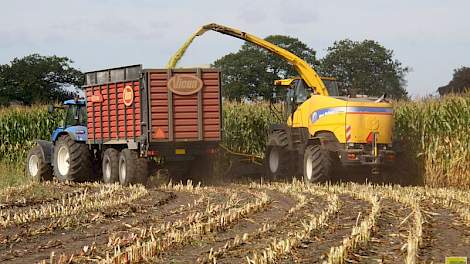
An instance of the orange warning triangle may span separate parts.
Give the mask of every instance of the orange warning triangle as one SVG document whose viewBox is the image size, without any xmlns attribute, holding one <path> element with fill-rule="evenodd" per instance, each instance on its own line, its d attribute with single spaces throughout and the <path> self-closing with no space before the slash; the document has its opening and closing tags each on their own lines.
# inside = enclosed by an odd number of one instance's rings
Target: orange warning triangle
<svg viewBox="0 0 470 264">
<path fill-rule="evenodd" d="M 161 128 L 157 128 L 155 132 L 154 133 L 154 138 L 161 139 L 165 139 L 166 137 L 164 132 Z"/>
</svg>

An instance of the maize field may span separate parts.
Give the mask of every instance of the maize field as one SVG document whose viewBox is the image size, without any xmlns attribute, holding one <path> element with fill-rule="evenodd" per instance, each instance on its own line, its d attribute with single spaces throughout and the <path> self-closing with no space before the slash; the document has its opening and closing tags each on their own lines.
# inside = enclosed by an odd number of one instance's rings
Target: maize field
<svg viewBox="0 0 470 264">
<path fill-rule="evenodd" d="M 404 146 L 404 154 L 424 177 L 425 187 L 410 187 L 349 183 L 327 184 L 305 184 L 295 179 L 291 182 L 268 182 L 251 180 L 210 186 L 203 186 L 189 182 L 148 186 L 136 185 L 127 187 L 97 183 L 31 182 L 14 187 L 0 188 L 0 263 L 257 263 L 444 263 L 446 256 L 470 256 L 470 195 L 467 190 L 470 185 L 469 167 L 470 97 L 449 96 L 441 100 L 397 103 L 395 108 L 396 130 L 397 137 Z M 48 139 L 53 128 L 59 124 L 60 114 L 49 114 L 42 105 L 30 108 L 8 109 L 0 110 L 1 164 L 21 164 L 34 138 Z M 266 103 L 240 104 L 226 102 L 224 106 L 224 145 L 233 151 L 263 156 L 267 128 L 274 120 Z"/>
<path fill-rule="evenodd" d="M 424 177 L 424 184 L 431 186 L 451 186 L 470 187 L 470 93 L 463 96 L 448 96 L 441 100 L 431 99 L 427 99 L 415 102 L 408 102 L 398 103 L 395 107 L 395 126 L 397 137 L 401 139 L 401 144 L 410 158 L 414 160 L 419 171 Z"/>
<path fill-rule="evenodd" d="M 108 185 L 93 183 L 60 183 L 56 182 L 34 183 L 0 190 L 0 262 L 6 263 L 235 263 L 443 263 L 446 256 L 470 256 L 470 196 L 468 192 L 449 188 L 408 187 L 361 184 L 313 185 L 294 180 L 288 183 L 274 182 L 233 183 L 223 186 L 201 186 L 190 183 L 166 184 L 156 187 Z"/>
<path fill-rule="evenodd" d="M 27 107 L 20 107 L 0 109 L 0 154 L 1 160 L 14 163 L 23 162 L 28 152 L 35 143 L 36 139 L 50 140 L 51 134 L 54 128 L 58 126 L 62 117 L 60 112 L 47 113 L 47 107 L 38 105 L 39 106 Z"/>
</svg>

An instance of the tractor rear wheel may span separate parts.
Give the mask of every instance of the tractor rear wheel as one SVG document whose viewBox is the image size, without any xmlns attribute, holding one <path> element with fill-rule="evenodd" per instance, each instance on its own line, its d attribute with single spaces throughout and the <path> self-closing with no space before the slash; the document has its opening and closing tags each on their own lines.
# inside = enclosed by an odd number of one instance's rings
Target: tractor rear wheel
<svg viewBox="0 0 470 264">
<path fill-rule="evenodd" d="M 93 168 L 92 159 L 91 154 L 86 144 L 75 142 L 69 135 L 62 135 L 55 144 L 54 151 L 54 175 L 61 181 L 85 181 L 91 179 Z"/>
<path fill-rule="evenodd" d="M 144 158 L 139 158 L 137 151 L 131 150 L 126 148 L 121 151 L 119 158 L 119 180 L 120 184 L 126 186 L 132 184 L 145 184 L 148 178 L 148 172 L 149 172 L 147 164 L 148 164 Z"/>
<path fill-rule="evenodd" d="M 109 148 L 104 151 L 103 155 L 102 164 L 102 177 L 104 183 L 114 183 L 119 182 L 119 151 L 113 148 Z"/>
<path fill-rule="evenodd" d="M 27 173 L 33 181 L 39 182 L 45 180 L 52 180 L 52 169 L 51 165 L 46 163 L 40 146 L 36 145 L 34 148 L 29 151 L 27 158 L 26 169 Z"/>
<path fill-rule="evenodd" d="M 308 145 L 305 150 L 304 155 L 304 169 L 303 178 L 306 183 L 327 181 L 331 179 L 332 169 L 332 156 L 329 150 L 323 148 L 319 145 Z"/>
</svg>

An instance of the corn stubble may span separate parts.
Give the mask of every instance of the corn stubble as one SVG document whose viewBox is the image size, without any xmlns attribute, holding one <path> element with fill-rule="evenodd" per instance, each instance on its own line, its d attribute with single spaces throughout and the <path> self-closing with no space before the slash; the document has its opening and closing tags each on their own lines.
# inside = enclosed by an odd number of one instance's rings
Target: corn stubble
<svg viewBox="0 0 470 264">
<path fill-rule="evenodd" d="M 210 237 L 215 237 L 238 224 L 243 219 L 250 219 L 252 215 L 277 206 L 270 194 L 276 193 L 292 198 L 293 203 L 282 217 L 267 223 L 258 223 L 259 227 L 247 233 L 236 233 L 221 246 L 213 248 L 197 258 L 197 263 L 215 263 L 231 252 L 238 252 L 240 258 L 247 263 L 277 263 L 285 257 L 289 256 L 307 240 L 315 241 L 316 234 L 326 232 L 332 221 L 343 208 L 342 197 L 347 196 L 367 202 L 370 206 L 367 212 L 351 227 L 351 231 L 340 238 L 328 249 L 317 254 L 324 256 L 323 263 L 347 263 L 354 254 L 360 249 L 367 251 L 370 240 L 380 228 L 376 228 L 382 212 L 382 200 L 387 199 L 407 208 L 410 214 L 398 221 L 409 236 L 401 238 L 402 261 L 409 264 L 418 263 L 421 249 L 430 246 L 423 236 L 425 219 L 424 214 L 430 213 L 422 209 L 424 203 L 431 203 L 454 212 L 457 218 L 467 226 L 470 226 L 470 195 L 465 191 L 449 188 L 382 186 L 367 184 L 305 184 L 295 179 L 292 183 L 252 183 L 248 185 L 231 185 L 226 188 L 196 185 L 189 181 L 186 185 L 179 183 L 160 186 L 160 191 L 176 193 L 189 193 L 194 197 L 194 201 L 175 209 L 172 213 L 182 217 L 166 222 L 149 223 L 148 227 L 133 226 L 126 235 L 110 233 L 108 243 L 100 246 L 93 243 L 84 246 L 80 255 L 68 254 L 57 255 L 53 252 L 50 258 L 42 263 L 96 262 L 103 263 L 135 263 L 158 260 L 166 252 L 171 252 L 200 240 L 204 241 Z M 67 217 L 104 210 L 114 210 L 117 204 L 124 205 L 129 204 L 149 194 L 147 190 L 141 185 L 126 187 L 93 183 L 71 184 L 79 189 L 71 195 L 64 195 L 63 199 L 23 208 L 0 210 L 2 229 L 12 228 L 16 225 L 27 225 L 42 220 L 46 226 L 49 220 L 52 227 L 65 231 L 62 226 L 52 224 L 59 221 L 66 221 Z M 68 183 L 33 183 L 0 191 L 0 198 L 5 199 L 23 193 L 27 196 L 34 196 L 33 189 L 40 185 L 50 188 L 69 184 Z M 236 250 L 246 244 L 255 245 L 258 239 L 265 240 L 265 243 L 249 251 Z M 317 200 L 322 200 L 324 205 L 315 213 L 308 213 L 310 206 L 318 206 Z M 223 200 L 212 200 L 214 193 Z M 285 224 L 292 219 L 298 219 L 290 225 Z"/>
</svg>

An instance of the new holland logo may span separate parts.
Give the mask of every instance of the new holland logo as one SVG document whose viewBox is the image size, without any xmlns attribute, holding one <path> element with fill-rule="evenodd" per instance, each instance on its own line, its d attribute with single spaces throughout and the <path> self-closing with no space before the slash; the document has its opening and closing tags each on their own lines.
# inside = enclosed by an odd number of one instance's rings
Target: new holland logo
<svg viewBox="0 0 470 264">
<path fill-rule="evenodd" d="M 169 90 L 176 94 L 181 95 L 189 95 L 194 94 L 198 92 L 202 89 L 203 85 L 203 81 L 199 78 L 195 76 L 191 75 L 176 75 L 169 80 L 167 85 Z"/>
</svg>

